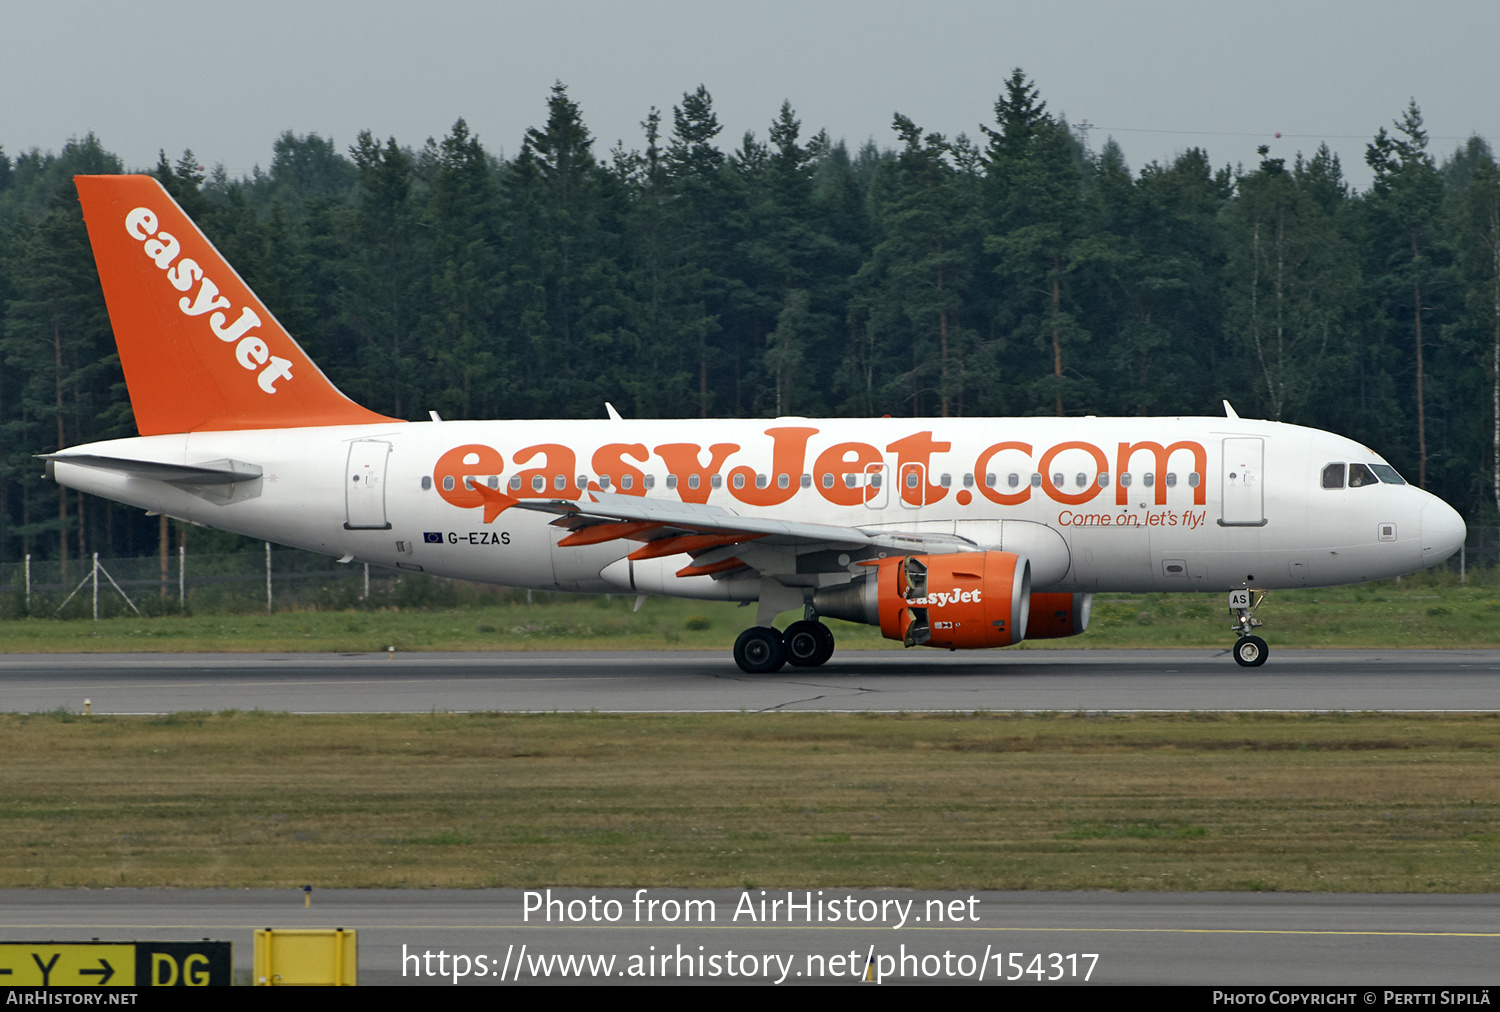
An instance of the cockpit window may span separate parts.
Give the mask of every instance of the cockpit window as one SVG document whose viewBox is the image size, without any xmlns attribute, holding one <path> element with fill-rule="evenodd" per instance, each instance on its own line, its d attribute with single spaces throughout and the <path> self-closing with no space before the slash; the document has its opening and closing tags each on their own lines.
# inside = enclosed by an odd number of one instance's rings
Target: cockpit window
<svg viewBox="0 0 1500 1012">
<path fill-rule="evenodd" d="M 1408 484 L 1393 467 L 1387 464 L 1382 464 L 1376 463 L 1369 466 L 1382 482 L 1390 484 L 1401 485 Z"/>
<path fill-rule="evenodd" d="M 1349 487 L 1354 488 L 1377 484 L 1378 480 L 1368 466 L 1360 463 L 1351 463 L 1349 467 L 1348 481 Z"/>
<path fill-rule="evenodd" d="M 1322 472 L 1322 488 L 1327 489 L 1341 489 L 1345 487 L 1345 463 L 1331 463 L 1325 466 Z"/>
</svg>

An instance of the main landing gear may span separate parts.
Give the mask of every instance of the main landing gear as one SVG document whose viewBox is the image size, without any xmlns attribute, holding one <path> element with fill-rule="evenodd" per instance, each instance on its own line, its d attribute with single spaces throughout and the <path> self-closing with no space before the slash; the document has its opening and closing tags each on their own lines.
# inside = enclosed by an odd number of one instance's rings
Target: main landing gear
<svg viewBox="0 0 1500 1012">
<path fill-rule="evenodd" d="M 1246 589 L 1231 592 L 1229 607 L 1235 617 L 1234 624 L 1229 628 L 1239 636 L 1232 649 L 1235 661 L 1242 667 L 1257 667 L 1265 663 L 1269 653 L 1268 644 L 1260 637 L 1252 634 L 1251 630 L 1263 626 L 1262 622 L 1254 618 L 1254 614 L 1266 597 L 1265 591 L 1259 593 Z"/>
<path fill-rule="evenodd" d="M 816 667 L 826 662 L 833 654 L 835 645 L 833 635 L 826 625 L 813 620 L 802 620 L 791 624 L 783 634 L 770 626 L 756 626 L 741 633 L 734 646 L 734 659 L 742 670 L 750 674 L 769 674 L 780 670 L 786 662 L 798 667 Z"/>
</svg>

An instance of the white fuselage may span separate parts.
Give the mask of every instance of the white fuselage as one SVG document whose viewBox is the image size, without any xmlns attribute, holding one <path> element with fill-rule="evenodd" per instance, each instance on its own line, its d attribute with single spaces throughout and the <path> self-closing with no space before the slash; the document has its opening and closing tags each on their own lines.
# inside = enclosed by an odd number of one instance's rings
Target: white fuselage
<svg viewBox="0 0 1500 1012">
<path fill-rule="evenodd" d="M 1292 425 L 1234 418 L 1141 418 L 654 420 L 440 422 L 202 432 L 123 439 L 72 448 L 55 458 L 54 475 L 61 484 L 193 522 L 349 560 L 509 586 L 578 592 L 624 590 L 618 562 L 639 543 L 623 540 L 559 548 L 560 531 L 545 513 L 509 508 L 489 520 L 467 482 L 485 482 L 517 497 L 578 499 L 578 479 L 613 492 L 703 502 L 746 515 L 861 528 L 950 534 L 1031 557 L 1035 591 L 1222 591 L 1248 585 L 1268 589 L 1347 584 L 1415 572 L 1454 553 L 1464 538 L 1464 523 L 1446 503 L 1411 485 L 1386 483 L 1330 489 L 1319 478 L 1328 463 L 1383 463 L 1373 451 L 1344 437 Z M 187 465 L 226 459 L 256 465 L 262 477 L 208 490 L 66 461 L 69 453 Z M 707 576 L 671 580 L 689 559 L 665 559 L 651 591 L 693 597 L 754 597 L 753 586 L 729 593 Z M 813 586 L 849 578 L 837 572 L 816 575 Z M 798 583 L 794 559 L 786 582 Z"/>
</svg>

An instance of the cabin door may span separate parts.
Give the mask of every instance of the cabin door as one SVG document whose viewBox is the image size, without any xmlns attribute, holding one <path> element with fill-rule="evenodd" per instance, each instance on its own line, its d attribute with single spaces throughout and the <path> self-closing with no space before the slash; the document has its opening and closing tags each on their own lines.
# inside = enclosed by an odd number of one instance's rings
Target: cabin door
<svg viewBox="0 0 1500 1012">
<path fill-rule="evenodd" d="M 374 440 L 356 440 L 351 442 L 344 482 L 346 493 L 346 529 L 355 530 L 365 529 L 376 530 L 391 529 L 386 514 L 385 492 L 387 461 L 392 446 L 389 442 Z"/>
<path fill-rule="evenodd" d="M 1223 453 L 1221 473 L 1222 507 L 1220 526 L 1264 526 L 1267 521 L 1264 514 L 1264 439 L 1257 437 L 1232 437 L 1223 439 Z"/>
</svg>

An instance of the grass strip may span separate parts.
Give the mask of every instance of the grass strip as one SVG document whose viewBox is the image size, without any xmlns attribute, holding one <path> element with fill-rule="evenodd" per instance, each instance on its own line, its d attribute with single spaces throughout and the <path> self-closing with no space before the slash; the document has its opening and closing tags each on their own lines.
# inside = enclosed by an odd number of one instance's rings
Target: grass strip
<svg viewBox="0 0 1500 1012">
<path fill-rule="evenodd" d="M 571 650 L 730 649 L 738 633 L 754 623 L 754 611 L 726 603 L 652 599 L 636 612 L 629 596 L 589 597 L 536 593 L 529 604 L 521 591 L 478 606 L 442 610 L 300 611 L 242 615 L 173 615 L 85 620 L 29 618 L 0 621 L 0 653 L 53 652 L 355 652 L 398 650 Z M 1276 592 L 1257 614 L 1267 623 L 1263 633 L 1275 648 L 1500 648 L 1500 587 L 1448 586 L 1429 578 L 1343 588 Z M 1089 631 L 1075 638 L 1025 642 L 1020 649 L 1201 647 L 1226 649 L 1233 641 L 1224 594 L 1106 594 L 1096 596 Z M 900 644 L 882 638 L 875 627 L 830 620 L 843 649 L 902 649 Z"/>
<path fill-rule="evenodd" d="M 1500 778 L 1495 775 L 1500 716 L 1202 714 L 1198 715 L 507 714 L 294 716 L 255 711 L 161 717 L 1 716 L 0 887 L 212 886 L 225 887 L 755 886 L 1040 889 L 1490 892 L 1500 888 Z"/>
</svg>

